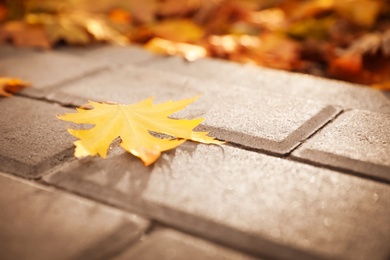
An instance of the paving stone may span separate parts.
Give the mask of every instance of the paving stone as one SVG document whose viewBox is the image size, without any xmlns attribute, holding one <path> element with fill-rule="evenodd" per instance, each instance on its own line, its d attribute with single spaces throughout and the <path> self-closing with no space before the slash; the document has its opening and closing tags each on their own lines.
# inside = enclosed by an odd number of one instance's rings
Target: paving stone
<svg viewBox="0 0 390 260">
<path fill-rule="evenodd" d="M 80 105 L 85 104 L 88 100 L 103 101 L 112 101 L 120 103 L 130 103 L 137 102 L 152 96 L 155 97 L 155 102 L 162 102 L 168 99 L 173 99 L 188 98 L 200 94 L 200 91 L 194 83 L 196 80 L 190 80 L 186 77 L 181 77 L 176 75 L 150 69 L 137 68 L 133 66 L 125 66 L 127 67 L 112 68 L 102 72 L 95 76 L 86 78 L 64 85 L 64 87 L 47 96 L 48 99 L 64 103 L 68 103 L 74 105 Z"/>
<path fill-rule="evenodd" d="M 340 81 L 324 79 L 317 77 L 301 74 L 246 65 L 215 59 L 201 59 L 191 63 L 185 61 L 179 57 L 164 58 L 166 59 L 159 58 L 144 64 L 144 66 L 170 72 L 205 80 L 212 80 L 220 83 L 221 86 L 228 85 L 234 85 L 253 90 L 260 90 L 267 91 L 290 97 L 296 96 L 300 98 L 309 99 L 328 104 L 342 107 L 345 109 L 358 109 L 367 110 L 375 112 L 390 113 L 390 95 L 388 92 L 375 90 L 364 86 L 352 84 Z"/>
<path fill-rule="evenodd" d="M 95 157 L 75 161 L 71 161 L 53 170 L 52 173 L 44 177 L 44 181 L 73 192 L 99 201 L 135 212 L 144 213 L 144 203 L 142 199 L 142 193 L 145 188 L 152 169 L 151 167 L 145 167 L 139 159 L 131 155 L 115 148 L 109 152 L 107 160 Z"/>
<path fill-rule="evenodd" d="M 57 86 L 62 83 L 68 82 L 103 69 L 104 67 L 103 63 L 88 61 L 73 56 L 51 51 L 45 52 L 33 52 L 18 56 L 5 58 L 1 62 L 0 71 L 0 75 L 10 77 L 16 77 L 29 82 L 32 84 L 32 88 L 25 89 L 23 93 L 34 96 L 41 97 L 49 88 Z"/>
<path fill-rule="evenodd" d="M 210 135 L 222 140 L 239 144 L 248 147 L 278 154 L 287 154 L 303 141 L 336 115 L 341 111 L 338 108 L 304 100 L 277 96 L 265 93 L 235 89 L 230 89 L 214 97 L 210 97 L 209 106 L 210 108 L 205 115 L 204 127 L 200 127 L 199 130 L 210 131 Z"/>
<path fill-rule="evenodd" d="M 146 237 L 138 243 L 127 250 L 120 255 L 114 258 L 116 260 L 138 259 L 149 260 L 161 259 L 162 260 L 180 260 L 185 259 L 192 260 L 196 260 L 200 259 L 205 260 L 225 260 L 232 259 L 230 260 L 256 259 L 249 256 L 235 251 L 192 236 L 169 229 L 160 229 L 153 232 L 150 236 Z"/>
<path fill-rule="evenodd" d="M 78 105 L 85 104 L 87 100 L 112 101 L 123 103 L 129 103 L 138 102 L 150 96 L 155 96 L 158 103 L 170 99 L 178 100 L 185 97 L 187 98 L 202 93 L 203 97 L 188 108 L 186 113 L 175 114 L 185 117 L 205 117 L 204 128 L 199 128 L 199 130 L 211 131 L 211 135 L 223 140 L 236 143 L 253 148 L 280 154 L 285 154 L 289 152 L 301 142 L 337 114 L 340 109 L 300 99 L 293 99 L 277 96 L 259 91 L 251 91 L 234 86 L 227 86 L 222 93 L 220 86 L 212 84 L 202 84 L 197 80 L 143 68 L 127 67 L 103 72 L 96 76 L 84 79 L 66 86 L 48 98 L 58 101 Z"/>
<path fill-rule="evenodd" d="M 293 155 L 298 158 L 300 158 L 324 165 L 334 167 L 338 167 L 355 172 L 359 174 L 390 182 L 390 115 L 356 110 L 351 110 L 342 114 L 331 124 L 326 127 L 312 138 L 303 144 Z"/>
<path fill-rule="evenodd" d="M 252 253 L 279 259 L 387 259 L 390 255 L 390 189 L 388 185 L 352 176 L 291 161 L 243 150 L 228 146 L 216 146 L 196 145 L 188 143 L 161 158 L 154 167 L 143 197 L 148 203 L 149 214 L 162 222 L 225 244 L 238 247 Z"/>
<path fill-rule="evenodd" d="M 0 173 L 0 205 L 1 209 L 0 220 L 0 259 L 107 259 L 112 255 L 116 254 L 140 238 L 144 230 L 148 227 L 149 223 L 136 215 L 126 214 L 114 209 L 42 186 L 17 179 Z"/>
<path fill-rule="evenodd" d="M 34 50 L 30 48 L 27 48 L 15 47 L 10 44 L 0 44 L 0 58 L 2 59 L 13 56 L 20 56 L 25 55 L 29 53 L 34 52 Z M 0 66 L 4 66 L 4 64 L 0 64 Z"/>
<path fill-rule="evenodd" d="M 123 47 L 121 46 L 113 46 L 109 45 L 111 46 L 106 46 L 99 48 L 87 53 L 85 56 L 93 60 L 96 60 L 108 63 L 114 65 L 120 65 L 137 64 L 150 61 L 155 59 L 159 57 L 145 50 L 141 46 L 135 45 Z"/>
<path fill-rule="evenodd" d="M 45 170 L 66 160 L 73 157 L 73 143 L 74 139 L 67 133 L 67 128 L 68 124 L 56 118 L 56 114 L 62 114 L 71 110 L 47 103 L 30 99 L 13 96 L 12 98 L 0 99 L 0 109 L 2 112 L 0 116 L 0 170 L 29 178 L 39 177 Z"/>
<path fill-rule="evenodd" d="M 84 46 L 70 46 L 66 44 L 62 45 L 59 45 L 55 47 L 55 51 L 58 52 L 65 54 L 81 57 L 83 57 L 83 58 L 88 55 L 88 53 L 104 48 L 105 45 L 101 44 L 95 44 Z"/>
</svg>

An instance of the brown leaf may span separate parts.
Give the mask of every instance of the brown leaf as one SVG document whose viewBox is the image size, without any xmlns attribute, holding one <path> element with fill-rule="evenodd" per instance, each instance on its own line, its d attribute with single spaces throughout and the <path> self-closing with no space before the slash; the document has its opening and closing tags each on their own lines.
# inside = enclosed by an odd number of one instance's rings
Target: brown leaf
<svg viewBox="0 0 390 260">
<path fill-rule="evenodd" d="M 21 21 L 17 21 L 13 22 L 9 22 L 4 25 L 0 28 L 0 42 L 5 42 L 9 40 L 13 42 L 14 45 L 19 46 L 37 47 L 47 49 L 51 47 L 51 45 L 46 33 L 43 27 L 39 25 L 30 25 L 25 22 Z"/>
<path fill-rule="evenodd" d="M 0 22 L 4 21 L 7 17 L 8 10 L 7 9 L 5 6 L 6 5 L 0 4 Z"/>
<path fill-rule="evenodd" d="M 385 56 L 390 56 L 390 29 L 384 32 L 378 32 L 368 33 L 355 40 L 352 44 L 347 50 L 349 52 L 365 54 L 369 54 L 373 55 L 379 52 Z"/>
</svg>

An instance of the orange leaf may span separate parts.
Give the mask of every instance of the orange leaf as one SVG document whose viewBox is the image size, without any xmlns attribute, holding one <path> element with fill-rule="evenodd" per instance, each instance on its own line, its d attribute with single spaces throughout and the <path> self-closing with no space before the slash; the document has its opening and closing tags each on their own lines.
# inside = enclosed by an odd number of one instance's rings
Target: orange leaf
<svg viewBox="0 0 390 260">
<path fill-rule="evenodd" d="M 112 21 L 119 24 L 130 24 L 132 21 L 132 17 L 130 13 L 125 10 L 117 8 L 112 10 L 111 10 L 108 15 L 108 16 L 110 19 Z"/>
<path fill-rule="evenodd" d="M 371 85 L 374 88 L 381 90 L 390 91 L 390 81 L 386 81 L 386 82 L 379 83 Z"/>
<path fill-rule="evenodd" d="M 22 89 L 22 88 L 29 87 L 29 83 L 23 81 L 15 78 L 8 78 L 0 77 L 0 96 L 4 96 L 7 97 L 13 95 L 10 93 L 14 93 Z"/>
<path fill-rule="evenodd" d="M 11 39 L 13 43 L 17 46 L 39 47 L 46 49 L 52 47 L 43 27 L 39 25 L 31 25 L 21 21 L 16 21 L 14 22 L 9 22 L 0 28 L 0 42 L 4 42 Z"/>
</svg>

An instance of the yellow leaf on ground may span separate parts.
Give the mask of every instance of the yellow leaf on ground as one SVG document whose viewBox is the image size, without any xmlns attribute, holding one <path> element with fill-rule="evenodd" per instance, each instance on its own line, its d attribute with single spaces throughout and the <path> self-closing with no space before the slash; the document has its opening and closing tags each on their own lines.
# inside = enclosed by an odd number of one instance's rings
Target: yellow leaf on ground
<svg viewBox="0 0 390 260">
<path fill-rule="evenodd" d="M 79 157 L 99 155 L 105 159 L 110 145 L 116 138 L 121 137 L 121 147 L 132 154 L 140 158 L 144 163 L 147 166 L 155 162 L 161 154 L 161 152 L 172 149 L 183 143 L 187 140 L 210 144 L 219 144 L 224 143 L 207 136 L 207 132 L 194 132 L 193 129 L 201 123 L 204 119 L 174 119 L 167 117 L 183 108 L 195 101 L 198 97 L 176 101 L 169 101 L 159 104 L 152 104 L 153 98 L 150 98 L 135 104 L 126 105 L 89 102 L 93 108 L 91 110 L 77 109 L 77 113 L 66 114 L 58 117 L 63 120 L 73 122 L 79 124 L 94 124 L 93 128 L 85 130 L 81 130 L 69 129 L 69 132 L 79 140 L 74 143 L 76 146 L 75 156 Z M 161 138 L 157 135 L 166 135 L 166 138 Z"/>
<path fill-rule="evenodd" d="M 13 95 L 10 93 L 14 93 L 24 88 L 29 86 L 29 83 L 23 81 L 15 78 L 8 78 L 0 77 L 0 96 L 4 96 L 7 97 Z"/>
</svg>

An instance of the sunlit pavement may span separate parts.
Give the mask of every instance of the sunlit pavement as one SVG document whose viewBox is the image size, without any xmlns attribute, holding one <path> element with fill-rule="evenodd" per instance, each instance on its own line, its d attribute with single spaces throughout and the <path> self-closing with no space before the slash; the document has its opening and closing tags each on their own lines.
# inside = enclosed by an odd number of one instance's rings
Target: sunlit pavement
<svg viewBox="0 0 390 260">
<path fill-rule="evenodd" d="M 85 48 L 59 48 L 49 52 L 0 46 L 0 76 L 15 77 L 31 82 L 32 86 L 9 98 L 0 98 L 0 259 L 339 259 L 390 259 L 390 94 L 358 85 L 211 59 L 204 59 L 189 63 L 178 57 L 156 56 L 137 47 L 100 46 Z M 152 166 L 146 167 L 136 158 L 113 145 L 106 160 L 99 158 L 74 159 L 73 140 L 66 130 L 74 125 L 59 120 L 55 116 L 68 112 L 90 100 L 134 103 L 153 96 L 156 102 L 193 97 L 200 94 L 202 98 L 175 116 L 191 118 L 204 117 L 204 121 L 199 128 L 228 143 L 222 146 L 205 145 L 188 142 L 176 149 L 166 153 Z"/>
</svg>

